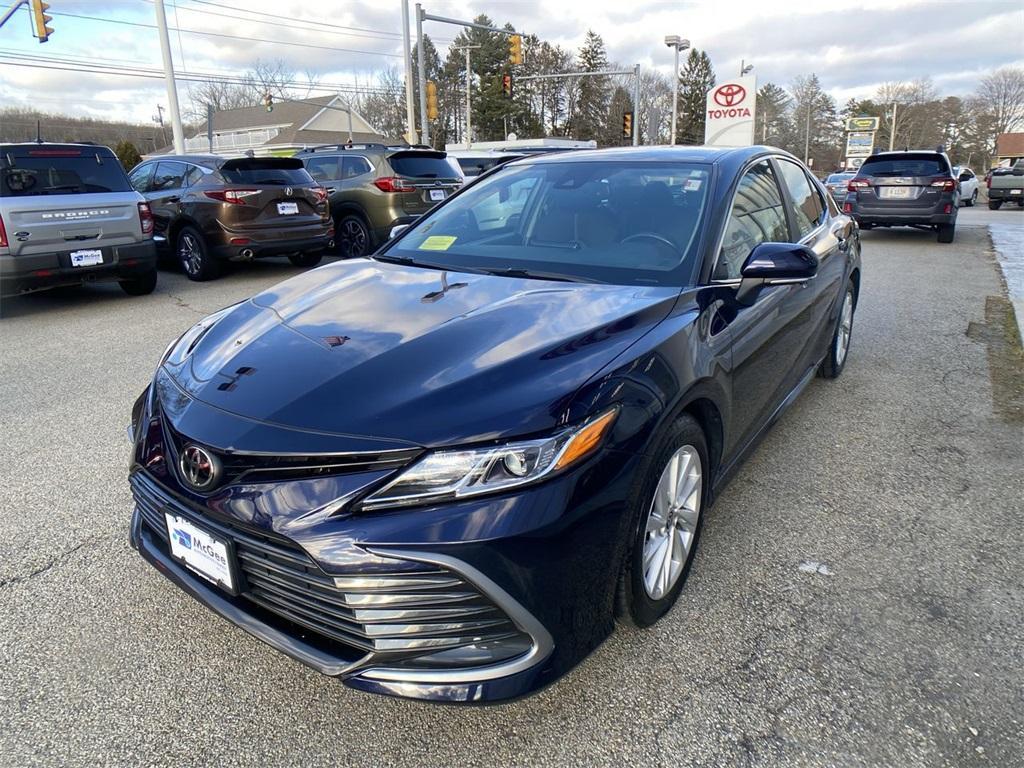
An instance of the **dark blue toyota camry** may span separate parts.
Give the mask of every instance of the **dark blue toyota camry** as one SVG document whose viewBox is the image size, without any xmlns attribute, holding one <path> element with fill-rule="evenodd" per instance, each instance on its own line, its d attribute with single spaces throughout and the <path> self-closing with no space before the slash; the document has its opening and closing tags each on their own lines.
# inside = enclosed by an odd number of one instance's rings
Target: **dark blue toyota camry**
<svg viewBox="0 0 1024 768">
<path fill-rule="evenodd" d="M 816 373 L 834 379 L 845 365 L 861 280 L 858 230 L 795 157 L 771 148 L 663 147 L 586 152 L 527 158 L 492 171 L 418 220 L 372 258 L 337 262 L 303 274 L 202 320 L 169 346 L 132 415 L 132 544 L 161 572 L 211 610 L 292 657 L 359 690 L 444 702 L 494 702 L 528 694 L 557 679 L 606 638 L 617 620 L 647 627 L 671 609 L 685 584 L 712 500 L 764 432 Z"/>
</svg>

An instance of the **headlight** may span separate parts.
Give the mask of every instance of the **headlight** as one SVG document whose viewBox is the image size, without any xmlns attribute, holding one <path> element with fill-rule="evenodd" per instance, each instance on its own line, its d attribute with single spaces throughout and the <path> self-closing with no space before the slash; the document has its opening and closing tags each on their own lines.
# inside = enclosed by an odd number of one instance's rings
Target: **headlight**
<svg viewBox="0 0 1024 768">
<path fill-rule="evenodd" d="M 599 447 L 618 413 L 617 407 L 548 438 L 514 442 L 480 449 L 444 450 L 431 453 L 401 473 L 398 477 L 363 501 L 361 508 L 367 510 L 457 499 L 495 492 L 532 483 L 564 470 L 592 453 Z"/>
<path fill-rule="evenodd" d="M 203 336 L 221 319 L 237 305 L 230 305 L 204 318 L 193 326 L 167 347 L 160 361 L 159 367 L 166 363 L 173 365 L 178 365 L 184 361 L 193 350 Z"/>
</svg>

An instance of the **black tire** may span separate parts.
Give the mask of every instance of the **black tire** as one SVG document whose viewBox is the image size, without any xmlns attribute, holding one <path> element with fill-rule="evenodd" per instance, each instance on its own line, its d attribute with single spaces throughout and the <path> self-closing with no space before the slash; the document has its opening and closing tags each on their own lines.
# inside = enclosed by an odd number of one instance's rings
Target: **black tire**
<svg viewBox="0 0 1024 768">
<path fill-rule="evenodd" d="M 999 210 L 1002 204 L 1002 200 L 991 200 L 987 203 L 990 210 Z"/>
<path fill-rule="evenodd" d="M 852 331 L 856 305 L 856 291 L 852 281 L 848 281 L 843 295 L 839 313 L 827 356 L 819 368 L 819 374 L 825 379 L 836 379 L 842 372 L 848 358 L 850 344 L 852 340 Z M 849 302 L 849 320 L 844 343 L 842 336 L 844 328 L 845 313 L 847 309 L 847 302 Z"/>
<path fill-rule="evenodd" d="M 937 241 L 940 243 L 952 243 L 955 236 L 955 221 L 952 223 L 939 225 L 938 230 Z"/>
<path fill-rule="evenodd" d="M 319 264 L 322 259 L 323 254 L 319 252 L 315 253 L 305 253 L 289 254 L 288 259 L 294 266 L 302 268 L 310 268 Z"/>
<path fill-rule="evenodd" d="M 617 586 L 616 615 L 619 621 L 638 627 L 646 627 L 653 624 L 673 607 L 688 577 L 699 542 L 711 480 L 706 439 L 702 429 L 694 418 L 686 413 L 677 418 L 658 440 L 655 449 L 641 465 L 631 498 L 629 538 Z M 688 552 L 674 584 L 665 594 L 656 599 L 649 594 L 645 586 L 643 561 L 644 545 L 648 538 L 647 526 L 649 514 L 654 503 L 654 496 L 663 472 L 674 455 L 685 447 L 695 450 L 700 462 L 701 484 L 699 491 L 699 509 Z"/>
<path fill-rule="evenodd" d="M 153 269 L 136 277 L 126 279 L 119 281 L 120 286 L 125 293 L 131 296 L 139 296 L 151 294 L 154 290 L 156 286 L 158 277 L 155 266 Z"/>
<path fill-rule="evenodd" d="M 373 251 L 372 235 L 368 226 L 363 218 L 359 215 L 350 213 L 342 216 L 337 220 L 335 236 L 338 252 L 342 258 L 357 258 L 365 256 Z"/>
<path fill-rule="evenodd" d="M 964 204 L 968 207 L 974 207 L 977 201 L 978 195 L 978 191 L 979 190 L 975 189 L 971 196 Z"/>
<path fill-rule="evenodd" d="M 187 277 L 191 280 L 199 282 L 215 279 L 221 274 L 223 264 L 211 255 L 202 235 L 198 230 L 190 226 L 185 226 L 178 232 L 175 243 L 175 253 L 179 264 Z"/>
</svg>

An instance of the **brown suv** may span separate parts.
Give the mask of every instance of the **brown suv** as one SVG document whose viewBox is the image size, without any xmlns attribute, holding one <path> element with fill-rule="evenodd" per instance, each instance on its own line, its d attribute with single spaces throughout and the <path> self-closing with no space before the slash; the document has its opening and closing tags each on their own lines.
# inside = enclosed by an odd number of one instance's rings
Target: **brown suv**
<svg viewBox="0 0 1024 768">
<path fill-rule="evenodd" d="M 295 266 L 308 267 L 318 264 L 324 251 L 333 246 L 334 228 L 329 212 L 326 190 L 312 179 L 298 159 L 272 157 L 227 159 L 214 156 L 166 156 L 140 163 L 130 174 L 131 185 L 146 197 L 154 215 L 157 248 L 173 252 L 189 279 L 200 281 L 217 277 L 225 261 L 246 261 L 256 258 L 287 255 Z"/>
</svg>

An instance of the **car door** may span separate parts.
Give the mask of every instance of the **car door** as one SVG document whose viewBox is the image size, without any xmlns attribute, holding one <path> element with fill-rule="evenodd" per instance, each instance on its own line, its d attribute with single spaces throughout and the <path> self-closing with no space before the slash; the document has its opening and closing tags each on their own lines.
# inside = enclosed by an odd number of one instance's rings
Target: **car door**
<svg viewBox="0 0 1024 768">
<path fill-rule="evenodd" d="M 978 188 L 978 179 L 972 170 L 968 168 L 961 168 L 959 173 L 958 180 L 960 187 L 960 197 L 962 201 L 970 201 Z"/>
<path fill-rule="evenodd" d="M 803 377 L 808 334 L 812 333 L 814 289 L 804 283 L 764 286 L 757 294 L 752 305 L 742 306 L 734 302 L 720 316 L 731 332 L 732 382 L 732 413 L 729 433 L 726 437 L 725 455 L 730 462 L 762 429 L 787 395 L 793 390 Z M 772 160 L 761 158 L 746 169 L 736 187 L 712 276 L 712 283 L 729 286 L 739 286 L 741 268 L 754 247 L 763 242 L 787 242 L 793 240 L 790 223 L 793 213 L 789 211 Z"/>
<path fill-rule="evenodd" d="M 846 249 L 850 246 L 848 225 L 833 221 L 825 198 L 817 181 L 798 163 L 783 157 L 776 157 L 775 162 L 791 214 L 792 240 L 811 248 L 819 260 L 818 272 L 813 279 L 803 284 L 800 292 L 809 302 L 811 332 L 806 336 L 806 345 L 798 366 L 802 371 L 817 364 L 825 353 L 831 340 L 847 265 Z"/>
<path fill-rule="evenodd" d="M 336 189 L 341 179 L 341 173 L 342 157 L 336 155 L 320 156 L 313 156 L 304 160 L 304 165 L 313 179 L 327 189 L 328 194 L 332 194 Z"/>
<path fill-rule="evenodd" d="M 179 161 L 162 160 L 157 162 L 152 180 L 145 195 L 150 204 L 154 219 L 155 237 L 166 239 L 171 223 L 180 214 L 180 204 L 185 177 L 188 171 L 187 163 Z"/>
</svg>

